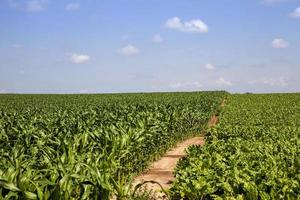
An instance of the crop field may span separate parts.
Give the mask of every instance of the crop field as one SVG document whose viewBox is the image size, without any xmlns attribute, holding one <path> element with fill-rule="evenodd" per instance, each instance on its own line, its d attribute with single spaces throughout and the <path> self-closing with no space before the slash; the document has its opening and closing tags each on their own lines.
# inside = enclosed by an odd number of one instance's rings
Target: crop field
<svg viewBox="0 0 300 200">
<path fill-rule="evenodd" d="M 206 143 L 203 147 L 197 146 L 193 146 L 188 149 L 188 156 L 180 161 L 175 172 L 176 178 L 171 189 L 172 199 L 259 199 L 263 200 L 272 199 L 300 199 L 300 94 L 245 94 L 243 95 L 230 95 L 227 100 L 225 108 L 221 111 L 220 120 L 217 126 L 211 128 L 206 136 Z"/>
<path fill-rule="evenodd" d="M 118 199 L 129 199 L 132 178 L 145 170 L 150 163 L 158 158 L 178 142 L 193 135 L 199 134 L 206 128 L 208 120 L 218 107 L 220 103 L 228 94 L 224 92 L 195 92 L 192 93 L 124 94 L 90 95 L 0 95 L 0 199 L 37 199 L 41 200 L 54 199 L 100 199 L 105 200 L 114 196 Z M 291 124 L 291 128 L 285 131 L 296 131 L 296 119 Z M 294 146 L 289 146 L 290 154 L 296 153 Z M 297 97 L 292 96 L 295 101 Z"/>
<path fill-rule="evenodd" d="M 0 199 L 96 199 L 107 200 L 112 198 L 121 199 L 133 199 L 132 179 L 148 168 L 150 164 L 179 142 L 206 131 L 205 146 L 189 146 L 187 157 L 180 160 L 174 173 L 176 177 L 169 192 L 170 199 L 250 199 L 300 199 L 300 94 L 230 94 L 222 92 L 124 94 L 88 95 L 0 95 Z M 208 128 L 207 123 L 213 114 L 219 115 L 219 121 L 216 126 Z M 221 108 L 220 103 L 226 98 L 225 106 Z"/>
</svg>

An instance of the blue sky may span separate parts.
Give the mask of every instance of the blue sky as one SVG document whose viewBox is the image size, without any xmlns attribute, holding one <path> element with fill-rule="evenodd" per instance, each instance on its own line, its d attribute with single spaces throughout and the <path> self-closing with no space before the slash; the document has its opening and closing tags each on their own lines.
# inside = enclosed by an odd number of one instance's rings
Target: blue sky
<svg viewBox="0 0 300 200">
<path fill-rule="evenodd" d="M 171 0 L 78 0 L 74 1 L 54 0 L 0 0 L 0 93 L 14 92 L 21 93 L 82 93 L 162 91 L 225 90 L 232 92 L 300 92 L 300 0 Z"/>
</svg>

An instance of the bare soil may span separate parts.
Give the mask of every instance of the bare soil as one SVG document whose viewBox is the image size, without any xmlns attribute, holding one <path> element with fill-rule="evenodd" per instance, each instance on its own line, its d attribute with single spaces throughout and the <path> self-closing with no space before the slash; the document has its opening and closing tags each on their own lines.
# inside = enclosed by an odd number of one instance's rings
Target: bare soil
<svg viewBox="0 0 300 200">
<path fill-rule="evenodd" d="M 195 137 L 186 140 L 176 145 L 177 146 L 169 151 L 157 161 L 152 164 L 149 169 L 139 176 L 135 178 L 133 182 L 133 186 L 134 186 L 145 181 L 154 181 L 159 183 L 163 188 L 165 190 L 170 189 L 171 185 L 175 178 L 173 174 L 178 161 L 186 155 L 185 149 L 191 145 L 204 145 L 205 141 L 204 135 L 203 136 Z M 161 187 L 157 184 L 146 183 L 145 187 L 149 190 L 157 191 L 157 199 L 166 199 L 166 197 L 161 191 Z M 212 127 L 216 125 L 220 117 L 213 115 L 210 119 L 208 123 L 208 127 Z M 220 107 L 224 107 L 225 103 L 225 99 L 221 102 Z"/>
<path fill-rule="evenodd" d="M 169 189 L 171 185 L 175 178 L 173 174 L 178 161 L 186 155 L 185 149 L 191 145 L 204 145 L 205 141 L 204 136 L 194 137 L 186 140 L 176 145 L 177 146 L 169 151 L 157 161 L 153 163 L 149 168 L 150 169 L 134 179 L 133 183 L 133 187 L 140 183 L 144 181 L 154 181 L 159 183 L 165 190 Z M 154 190 L 152 191 L 158 192 L 158 199 L 164 199 L 164 194 L 160 193 L 161 187 L 157 184 L 147 183 L 145 187 L 149 190 Z M 213 126 L 218 122 L 218 116 L 213 115 L 208 124 L 209 128 Z"/>
<path fill-rule="evenodd" d="M 223 107 L 225 106 L 226 100 L 227 99 L 223 99 L 220 106 Z"/>
<path fill-rule="evenodd" d="M 215 115 L 213 115 L 208 123 L 208 126 L 209 128 L 215 126 L 217 123 L 219 119 L 219 117 Z"/>
<path fill-rule="evenodd" d="M 152 164 L 149 169 L 149 170 L 134 179 L 133 185 L 136 185 L 144 181 L 151 181 L 149 180 L 155 181 L 161 184 L 161 185 L 164 189 L 168 189 L 175 178 L 173 175 L 173 172 L 179 159 L 185 156 L 186 155 L 185 150 L 188 146 L 193 145 L 203 145 L 204 143 L 204 137 L 196 137 L 186 140 L 181 143 L 180 143 L 174 148 L 169 151 L 157 161 L 153 163 Z M 148 184 L 147 189 L 157 190 L 161 189 L 159 185 L 155 184 Z"/>
</svg>

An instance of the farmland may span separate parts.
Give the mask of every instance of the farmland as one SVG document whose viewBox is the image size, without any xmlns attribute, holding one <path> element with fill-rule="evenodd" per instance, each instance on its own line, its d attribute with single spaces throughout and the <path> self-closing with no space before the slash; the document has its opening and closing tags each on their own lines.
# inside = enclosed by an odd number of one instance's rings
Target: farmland
<svg viewBox="0 0 300 200">
<path fill-rule="evenodd" d="M 0 95 L 0 199 L 108 199 L 114 195 L 119 199 L 128 199 L 130 194 L 130 185 L 132 178 L 147 168 L 150 163 L 157 159 L 178 142 L 193 135 L 201 133 L 207 126 L 207 122 L 227 94 L 226 92 L 196 92 L 192 93 L 124 94 L 90 95 Z"/>
<path fill-rule="evenodd" d="M 206 143 L 203 147 L 197 146 L 193 146 L 188 149 L 188 156 L 180 161 L 175 172 L 176 179 L 171 190 L 172 198 L 175 199 L 300 199 L 300 99 L 300 94 L 260 94 L 248 95 L 230 95 L 227 100 L 225 108 L 222 110 L 220 120 L 217 126 L 210 129 L 206 136 Z"/>
<path fill-rule="evenodd" d="M 84 95 L 0 95 L 0 199 L 97 199 L 106 200 L 114 197 L 118 199 L 132 199 L 132 182 L 134 178 L 147 169 L 152 162 L 158 159 L 179 142 L 191 137 L 205 132 L 205 146 L 189 146 L 187 157 L 180 160 L 174 173 L 176 177 L 169 192 L 170 199 L 300 199 L 300 94 L 230 94 L 222 92 L 169 93 Z M 213 114 L 219 115 L 218 125 L 209 128 L 207 123 Z M 225 106 L 220 107 L 220 103 L 225 99 Z"/>
</svg>

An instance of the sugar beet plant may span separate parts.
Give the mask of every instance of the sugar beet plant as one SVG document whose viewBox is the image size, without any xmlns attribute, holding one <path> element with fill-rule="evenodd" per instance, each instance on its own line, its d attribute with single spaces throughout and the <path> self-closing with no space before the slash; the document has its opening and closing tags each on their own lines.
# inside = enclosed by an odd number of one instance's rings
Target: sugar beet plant
<svg viewBox="0 0 300 200">
<path fill-rule="evenodd" d="M 263 95 L 230 95 L 225 107 L 221 114 L 221 119 L 218 125 L 210 130 L 206 138 L 206 145 L 203 147 L 193 146 L 188 149 L 188 156 L 179 163 L 176 170 L 176 180 L 171 190 L 173 199 L 247 199 L 252 200 L 259 199 L 263 200 L 280 199 L 300 199 L 300 98 L 300 94 L 268 94 Z"/>
<path fill-rule="evenodd" d="M 146 168 L 150 162 L 156 159 L 177 142 L 194 134 L 198 134 L 205 126 L 210 116 L 226 94 L 225 92 L 198 92 L 194 93 L 174 93 L 107 95 L 0 95 L 0 199 L 97 199 L 106 200 L 114 196 L 118 199 L 130 199 L 131 183 L 132 178 Z"/>
</svg>

